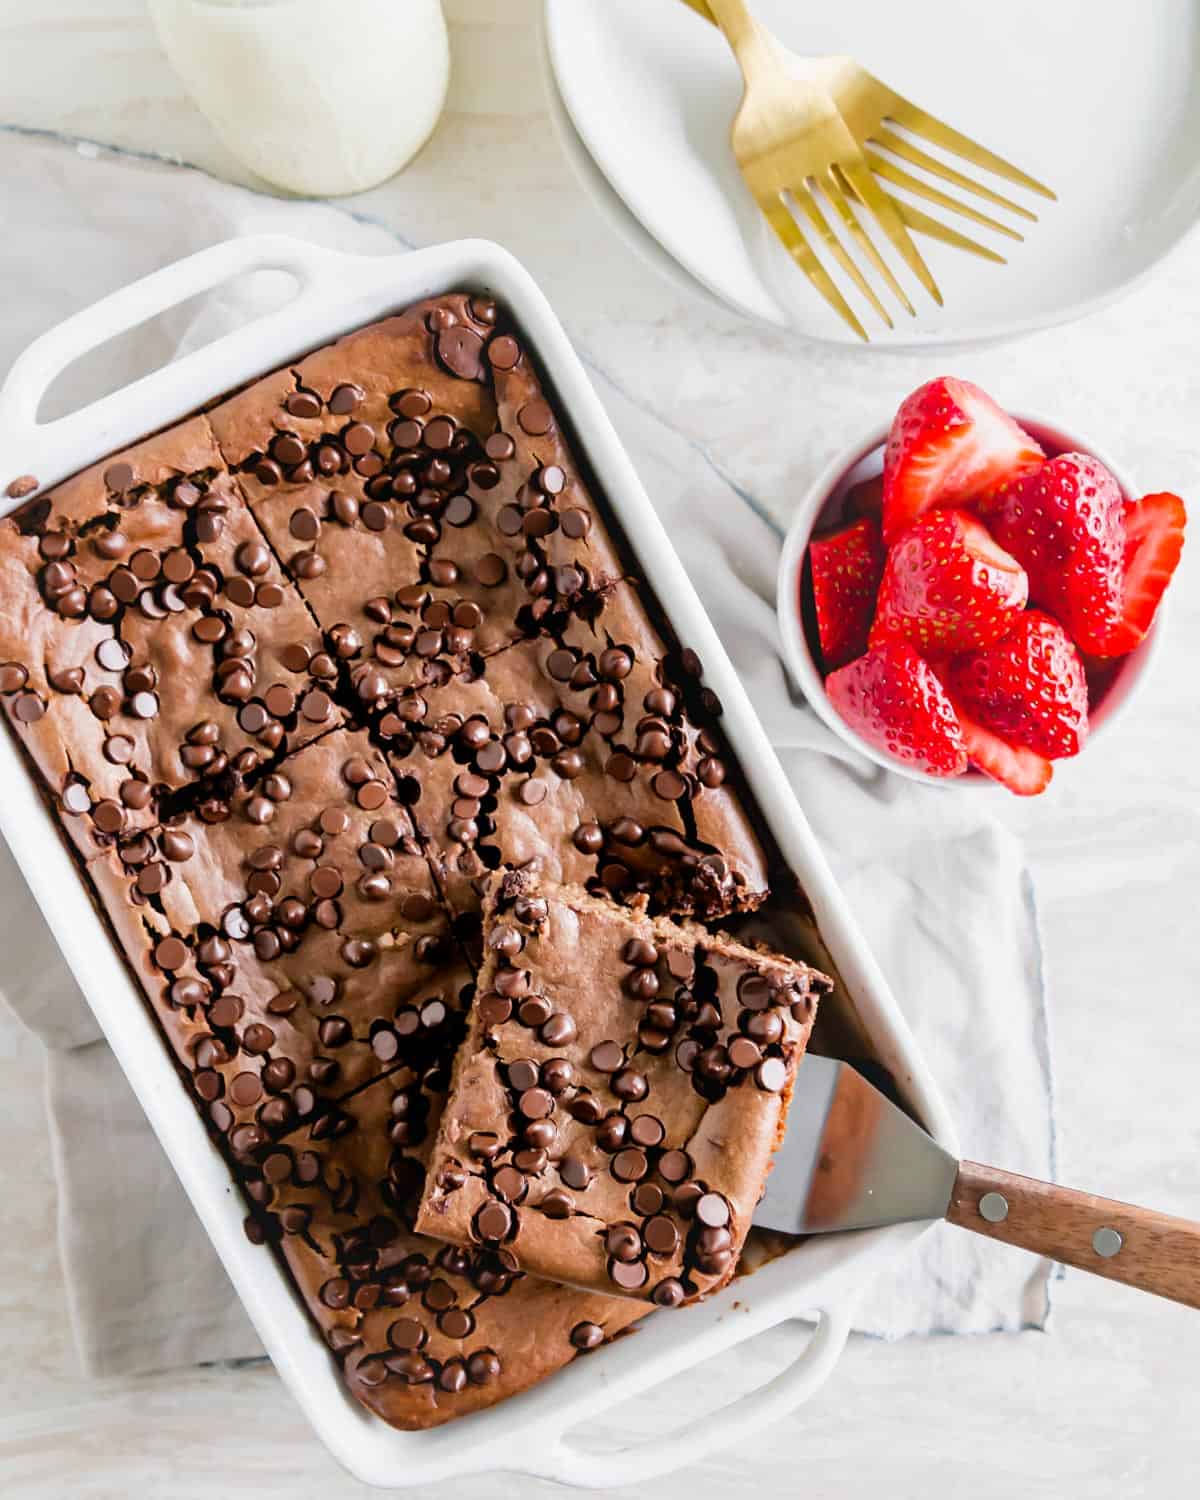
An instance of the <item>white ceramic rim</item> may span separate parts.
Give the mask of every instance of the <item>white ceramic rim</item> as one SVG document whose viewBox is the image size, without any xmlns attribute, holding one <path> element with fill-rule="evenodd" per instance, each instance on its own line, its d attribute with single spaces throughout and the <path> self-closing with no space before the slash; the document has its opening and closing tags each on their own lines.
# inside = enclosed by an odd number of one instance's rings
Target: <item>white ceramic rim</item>
<svg viewBox="0 0 1200 1500">
<path fill-rule="evenodd" d="M 350 1396 L 294 1288 L 275 1258 L 244 1238 L 242 1198 L 179 1081 L 155 1023 L 97 912 L 13 739 L 0 734 L 0 831 L 206 1229 L 275 1366 L 330 1451 L 361 1481 L 389 1489 L 497 1469 L 517 1471 L 586 1488 L 648 1480 L 752 1435 L 812 1395 L 829 1375 L 848 1334 L 851 1313 L 878 1268 L 929 1227 L 916 1224 L 814 1238 L 702 1304 L 651 1318 L 634 1336 L 617 1340 L 518 1396 L 435 1429 L 402 1433 L 371 1415 Z M 680 637 L 700 652 L 708 680 L 724 702 L 726 731 L 785 859 L 798 875 L 863 1025 L 911 1108 L 947 1150 L 958 1150 L 953 1124 L 890 990 L 862 938 L 748 699 L 565 332 L 531 277 L 510 254 L 487 241 L 463 241 L 396 256 L 356 257 L 272 234 L 225 241 L 158 271 L 81 312 L 37 340 L 17 359 L 0 393 L 0 447 L 13 474 L 29 471 L 47 486 L 316 346 L 423 297 L 455 287 L 495 295 L 510 307 L 525 332 L 581 450 Z M 55 376 L 78 356 L 166 309 L 248 270 L 288 270 L 300 286 L 295 300 L 69 416 L 44 425 L 37 422 L 38 402 Z M 766 1385 L 683 1427 L 611 1452 L 589 1452 L 568 1437 L 575 1426 L 769 1327 L 816 1313 L 818 1330 L 795 1361 Z"/>
<path fill-rule="evenodd" d="M 997 790 L 1000 783 L 973 769 L 959 777 L 940 777 L 909 767 L 867 742 L 842 719 L 829 699 L 797 606 L 802 571 L 810 538 L 818 530 L 827 505 L 852 469 L 887 442 L 889 426 L 876 427 L 829 462 L 800 500 L 784 540 L 777 575 L 777 615 L 785 660 L 806 701 L 824 722 L 844 743 L 882 768 L 903 778 L 941 788 Z M 1161 647 L 1165 625 L 1165 602 L 1144 641 L 1121 661 L 1094 712 L 1089 712 L 1089 737 L 1080 755 L 1086 755 L 1091 743 L 1133 704 Z M 1079 451 L 1095 457 L 1112 473 L 1126 498 L 1137 499 L 1141 494 L 1128 473 L 1098 445 L 1053 421 L 1028 412 L 1013 414 L 1015 421 L 1048 436 L 1060 451 Z M 1055 777 L 1070 769 L 1072 760 L 1055 761 Z"/>
</svg>

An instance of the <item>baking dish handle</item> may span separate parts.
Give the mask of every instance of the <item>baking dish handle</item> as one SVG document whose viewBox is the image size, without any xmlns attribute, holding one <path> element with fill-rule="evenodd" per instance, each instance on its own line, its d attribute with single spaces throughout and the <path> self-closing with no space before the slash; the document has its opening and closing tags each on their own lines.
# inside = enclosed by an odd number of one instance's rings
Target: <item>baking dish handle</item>
<svg viewBox="0 0 1200 1500">
<path fill-rule="evenodd" d="M 227 239 L 166 266 L 86 307 L 36 339 L 16 360 L 0 392 L 0 423 L 7 445 L 44 442 L 52 433 L 58 442 L 76 425 L 93 426 L 99 413 L 115 398 L 110 396 L 52 422 L 38 423 L 37 413 L 46 391 L 61 372 L 87 352 L 198 294 L 213 289 L 239 275 L 256 270 L 283 270 L 299 282 L 295 296 L 325 287 L 336 287 L 347 264 L 379 259 L 383 270 L 387 257 L 365 257 L 332 250 L 284 235 L 264 234 Z M 291 316 L 292 297 L 286 304 L 176 360 L 181 368 L 220 357 L 215 352 L 250 329 L 260 338 L 271 326 Z M 140 381 L 114 394 L 125 404 Z"/>
<path fill-rule="evenodd" d="M 735 1445 L 786 1416 L 816 1394 L 832 1372 L 847 1340 L 855 1299 L 819 1312 L 819 1321 L 802 1353 L 789 1367 L 761 1387 L 666 1434 L 609 1451 L 584 1448 L 550 1427 L 537 1435 L 546 1446 L 522 1466 L 525 1472 L 581 1488 L 605 1488 L 644 1482 L 698 1462 L 723 1448 Z M 592 1408 L 591 1416 L 628 1397 L 628 1387 L 611 1391 L 611 1398 Z M 573 1427 L 580 1423 L 577 1412 L 567 1418 Z"/>
</svg>

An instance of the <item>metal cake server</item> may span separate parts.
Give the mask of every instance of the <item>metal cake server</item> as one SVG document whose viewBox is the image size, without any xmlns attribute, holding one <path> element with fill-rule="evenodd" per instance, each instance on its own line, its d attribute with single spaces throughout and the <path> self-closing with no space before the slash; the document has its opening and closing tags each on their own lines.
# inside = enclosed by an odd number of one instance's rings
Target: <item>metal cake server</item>
<svg viewBox="0 0 1200 1500">
<path fill-rule="evenodd" d="M 792 1234 L 811 1234 L 941 1218 L 975 1232 L 1194 1307 L 1200 1307 L 1200 1224 L 953 1157 L 848 1063 L 809 1054 L 802 1062 L 788 1118 L 787 1132 L 754 1217 L 755 1225 Z"/>
</svg>

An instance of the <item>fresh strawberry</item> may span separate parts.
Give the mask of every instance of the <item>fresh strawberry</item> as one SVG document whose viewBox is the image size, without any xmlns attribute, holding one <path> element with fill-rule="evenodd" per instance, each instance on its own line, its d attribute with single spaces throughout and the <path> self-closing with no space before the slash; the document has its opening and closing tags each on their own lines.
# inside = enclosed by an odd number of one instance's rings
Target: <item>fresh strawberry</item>
<svg viewBox="0 0 1200 1500">
<path fill-rule="evenodd" d="M 1050 760 L 1076 755 L 1082 748 L 1088 733 L 1088 687 L 1083 664 L 1071 640 L 1058 622 L 1037 610 L 1023 611 L 1009 635 L 989 648 L 960 657 L 951 666 L 947 681 L 956 704 L 964 705 L 968 714 L 1006 741 L 1023 746 Z"/>
<path fill-rule="evenodd" d="M 846 492 L 843 503 L 843 509 L 846 516 L 850 518 L 869 516 L 878 520 L 882 512 L 883 478 L 881 473 L 872 478 L 861 481 L 853 486 Z"/>
<path fill-rule="evenodd" d="M 1145 496 L 1139 502 L 1125 502 L 1123 510 L 1125 541 L 1120 622 L 1108 642 L 1110 655 L 1121 655 L 1134 649 L 1148 632 L 1164 592 L 1179 562 L 1183 548 L 1186 513 L 1184 502 L 1174 494 L 1164 492 Z"/>
<path fill-rule="evenodd" d="M 955 712 L 938 677 L 906 640 L 885 640 L 851 664 L 832 674 L 825 683 L 829 699 L 847 724 L 872 745 L 915 768 L 936 776 L 958 776 L 966 769 L 967 757 Z"/>
<path fill-rule="evenodd" d="M 1036 470 L 1045 457 L 1037 443 L 983 391 L 969 382 L 944 376 L 922 386 L 903 402 L 892 424 L 885 454 L 883 493 L 883 535 L 889 545 L 928 509 L 936 505 L 960 505 L 988 495 L 1005 482 Z"/>
<path fill-rule="evenodd" d="M 865 651 L 885 556 L 876 520 L 864 518 L 834 533 L 812 540 L 809 549 L 813 598 L 822 657 L 827 671 L 842 667 Z"/>
<path fill-rule="evenodd" d="M 1098 460 L 1086 455 L 1067 453 L 1050 460 L 1035 474 L 1006 488 L 997 498 L 989 520 L 996 539 L 1024 565 L 1029 575 L 1031 600 L 1056 615 L 1082 651 L 1105 657 L 1130 648 L 1120 641 L 1126 541 L 1123 497 L 1116 480 Z"/>
<path fill-rule="evenodd" d="M 928 513 L 898 539 L 888 552 L 879 592 L 878 605 L 870 636 L 871 643 L 896 634 L 907 636 L 920 652 L 951 654 L 983 648 L 1004 637 L 1027 602 L 1028 579 L 1022 566 L 999 546 L 979 520 L 964 510 L 942 509 Z"/>
<path fill-rule="evenodd" d="M 1030 749 L 1014 745 L 980 725 L 959 708 L 958 715 L 963 739 L 971 765 L 1004 785 L 1017 795 L 1028 796 L 1039 794 L 1049 785 L 1053 774 L 1051 762 Z"/>
</svg>

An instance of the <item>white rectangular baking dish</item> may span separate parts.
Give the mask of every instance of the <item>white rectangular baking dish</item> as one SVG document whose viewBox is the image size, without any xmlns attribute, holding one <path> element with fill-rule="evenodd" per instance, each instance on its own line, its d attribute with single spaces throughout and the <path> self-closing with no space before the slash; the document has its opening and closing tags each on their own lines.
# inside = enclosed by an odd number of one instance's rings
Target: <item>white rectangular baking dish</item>
<svg viewBox="0 0 1200 1500">
<path fill-rule="evenodd" d="M 518 1471 L 589 1488 L 644 1481 L 750 1436 L 812 1396 L 829 1374 L 845 1341 L 853 1308 L 878 1267 L 925 1228 L 911 1225 L 810 1240 L 704 1304 L 652 1317 L 645 1326 L 498 1406 L 423 1433 L 392 1430 L 353 1401 L 291 1284 L 271 1254 L 244 1239 L 240 1196 L 180 1083 L 150 1014 L 111 942 L 15 744 L 0 733 L 0 829 L 281 1375 L 331 1451 L 357 1478 L 380 1487 L 405 1487 L 492 1469 Z M 885 981 L 869 954 L 755 713 L 563 329 L 529 274 L 503 249 L 483 241 L 465 241 L 391 257 L 350 257 L 276 235 L 230 240 L 165 268 L 92 306 L 40 338 L 15 363 L 0 393 L 1 482 L 28 472 L 46 486 L 310 349 L 424 296 L 455 288 L 485 292 L 506 303 L 522 326 L 607 500 L 682 642 L 701 653 L 707 681 L 725 703 L 724 725 L 773 834 L 812 902 L 823 937 L 875 1047 L 913 1109 L 945 1147 L 956 1149 L 953 1127 Z M 291 303 L 68 417 L 39 424 L 38 404 L 53 378 L 77 357 L 154 315 L 246 271 L 284 269 L 297 279 Z M 793 1364 L 759 1389 L 684 1427 L 607 1453 L 576 1445 L 569 1435 L 579 1424 L 771 1326 L 796 1316 L 816 1316 L 816 1332 Z"/>
</svg>

